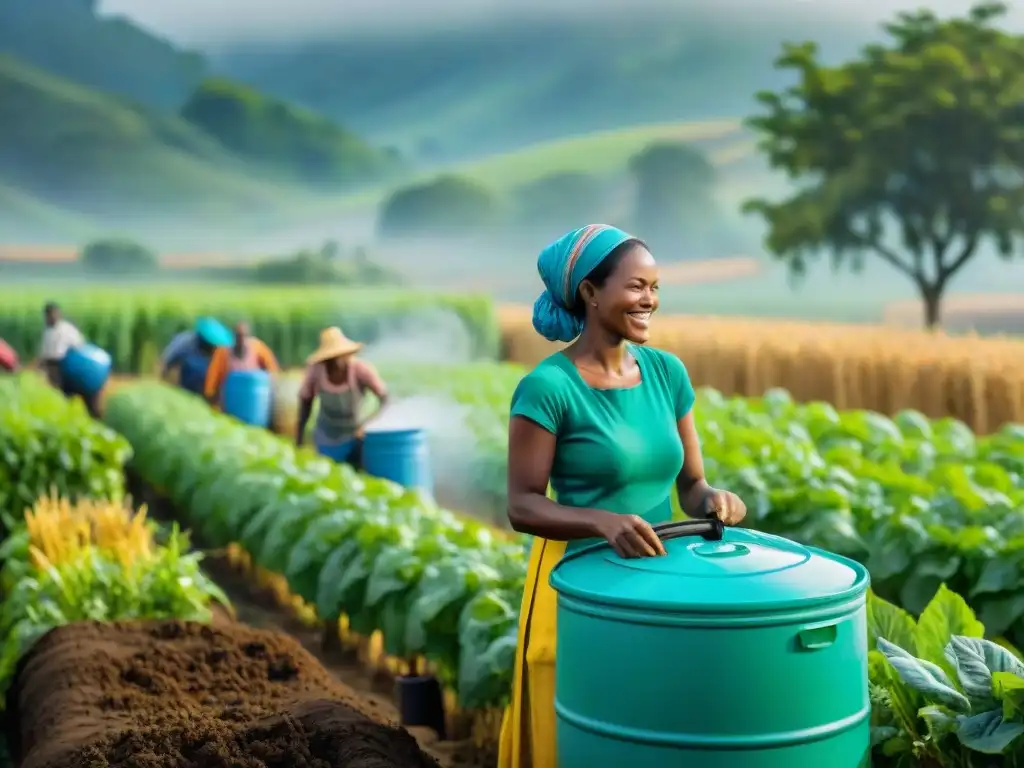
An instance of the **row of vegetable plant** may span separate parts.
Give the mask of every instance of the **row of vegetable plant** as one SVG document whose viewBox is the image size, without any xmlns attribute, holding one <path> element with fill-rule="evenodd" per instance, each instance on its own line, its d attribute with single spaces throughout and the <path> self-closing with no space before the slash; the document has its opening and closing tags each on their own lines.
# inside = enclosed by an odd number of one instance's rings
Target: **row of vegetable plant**
<svg viewBox="0 0 1024 768">
<path fill-rule="evenodd" d="M 409 660 L 425 656 L 442 682 L 456 692 L 461 706 L 470 709 L 500 706 L 507 700 L 515 651 L 518 610 L 525 574 L 525 556 L 522 544 L 494 534 L 490 528 L 438 507 L 429 498 L 384 480 L 366 476 L 294 446 L 294 442 L 213 412 L 201 400 L 162 384 L 140 383 L 121 389 L 109 399 L 104 419 L 131 442 L 136 452 L 131 466 L 144 479 L 163 492 L 207 546 L 241 545 L 258 566 L 285 577 L 293 593 L 314 606 L 320 619 L 335 622 L 345 615 L 351 630 L 366 637 L 380 630 L 387 655 Z"/>
<path fill-rule="evenodd" d="M 695 412 L 708 476 L 713 483 L 737 492 L 748 502 L 750 526 L 855 558 L 868 566 L 876 591 L 917 615 L 944 581 L 966 597 L 990 630 L 1024 645 L 1024 426 L 1009 424 L 993 435 L 978 437 L 963 423 L 949 418 L 930 420 L 915 411 L 904 411 L 892 418 L 868 411 L 838 411 L 827 403 L 796 404 L 784 390 L 772 390 L 760 398 L 727 398 L 712 390 L 701 390 Z M 489 485 L 497 508 L 504 508 L 508 406 L 523 369 L 507 365 L 476 364 L 469 366 L 408 366 L 404 372 L 387 370 L 401 394 L 432 394 L 466 405 L 481 438 L 473 448 L 485 470 L 471 480 Z"/>
<path fill-rule="evenodd" d="M 127 441 L 105 425 L 90 418 L 80 399 L 69 400 L 51 387 L 38 374 L 28 372 L 13 376 L 0 376 L 0 517 L 6 530 L 16 527 L 23 511 L 51 489 L 69 498 L 100 498 L 118 500 L 124 496 L 124 465 L 132 453 Z"/>
</svg>

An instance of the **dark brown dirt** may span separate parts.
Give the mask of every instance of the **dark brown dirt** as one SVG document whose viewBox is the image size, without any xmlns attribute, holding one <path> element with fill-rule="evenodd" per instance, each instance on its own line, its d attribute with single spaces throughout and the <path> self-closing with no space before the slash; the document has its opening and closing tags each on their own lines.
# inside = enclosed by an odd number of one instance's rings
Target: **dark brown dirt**
<svg viewBox="0 0 1024 768">
<path fill-rule="evenodd" d="M 394 681 L 390 676 L 371 671 L 351 653 L 336 649 L 330 650 L 323 647 L 321 630 L 304 624 L 277 605 L 273 595 L 242 576 L 237 569 L 220 556 L 213 555 L 204 560 L 204 569 L 229 596 L 238 620 L 248 625 L 287 634 L 294 638 L 332 674 L 360 697 L 364 704 L 383 714 L 386 720 L 398 721 L 399 713 L 396 705 Z M 496 744 L 481 745 L 474 742 L 465 731 L 465 723 L 450 722 L 450 733 L 460 734 L 456 739 L 440 740 L 431 729 L 413 726 L 408 729 L 422 748 L 444 768 L 494 768 L 497 763 Z"/>
<path fill-rule="evenodd" d="M 185 622 L 169 622 L 81 623 L 55 629 L 39 641 L 22 661 L 9 698 L 12 748 L 22 768 L 373 768 L 435 768 L 437 764 L 420 749 L 410 733 L 389 723 L 385 713 L 336 679 L 291 637 L 224 621 L 213 627 Z"/>
</svg>

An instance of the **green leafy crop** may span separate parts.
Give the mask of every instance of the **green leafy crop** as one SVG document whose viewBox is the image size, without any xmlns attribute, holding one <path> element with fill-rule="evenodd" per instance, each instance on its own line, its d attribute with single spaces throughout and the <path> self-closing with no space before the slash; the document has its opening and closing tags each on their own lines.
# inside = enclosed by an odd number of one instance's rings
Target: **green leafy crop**
<svg viewBox="0 0 1024 768">
<path fill-rule="evenodd" d="M 37 499 L 55 490 L 60 496 L 75 499 L 81 497 L 118 500 L 124 496 L 123 466 L 131 456 L 131 449 L 126 440 L 103 424 L 92 419 L 78 399 L 70 401 L 35 374 L 25 373 L 15 376 L 0 377 L 0 514 L 8 531 L 14 527 L 26 508 L 31 507 Z"/>
</svg>

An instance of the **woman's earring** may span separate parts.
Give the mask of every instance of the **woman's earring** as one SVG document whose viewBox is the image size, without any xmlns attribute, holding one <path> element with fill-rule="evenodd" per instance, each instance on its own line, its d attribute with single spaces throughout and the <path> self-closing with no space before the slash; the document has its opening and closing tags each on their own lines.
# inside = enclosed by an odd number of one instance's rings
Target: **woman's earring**
<svg viewBox="0 0 1024 768">
<path fill-rule="evenodd" d="M 591 305 L 596 308 L 597 306 L 597 302 L 595 301 L 590 303 L 592 304 Z"/>
</svg>

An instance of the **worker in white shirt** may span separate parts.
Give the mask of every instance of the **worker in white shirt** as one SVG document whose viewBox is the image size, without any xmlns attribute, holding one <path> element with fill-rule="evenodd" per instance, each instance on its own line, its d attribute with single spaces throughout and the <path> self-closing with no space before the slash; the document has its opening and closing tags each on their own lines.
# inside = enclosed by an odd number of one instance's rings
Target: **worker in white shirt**
<svg viewBox="0 0 1024 768">
<path fill-rule="evenodd" d="M 63 317 L 60 307 L 56 303 L 50 302 L 43 307 L 46 327 L 43 333 L 39 357 L 39 363 L 49 382 L 69 397 L 77 395 L 83 399 L 91 415 L 98 418 L 98 396 L 90 396 L 76 390 L 70 382 L 64 382 L 61 373 L 61 363 L 69 350 L 85 344 L 85 339 L 77 327 Z"/>
</svg>

